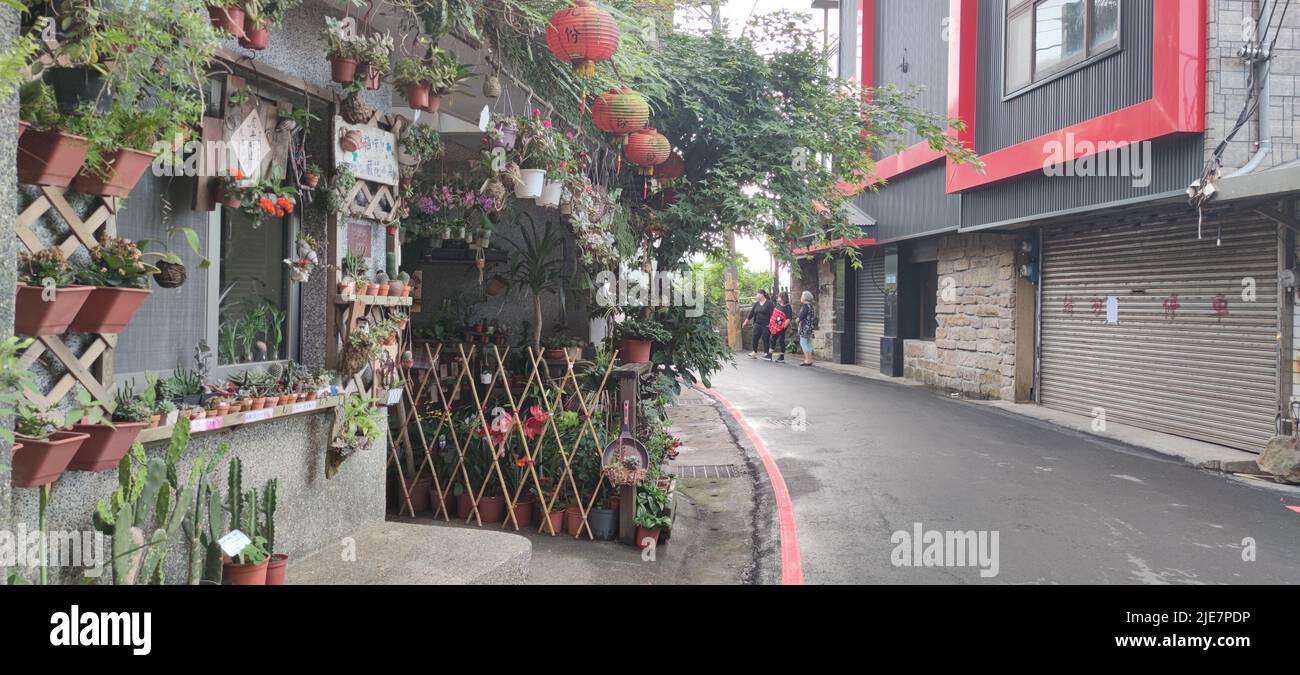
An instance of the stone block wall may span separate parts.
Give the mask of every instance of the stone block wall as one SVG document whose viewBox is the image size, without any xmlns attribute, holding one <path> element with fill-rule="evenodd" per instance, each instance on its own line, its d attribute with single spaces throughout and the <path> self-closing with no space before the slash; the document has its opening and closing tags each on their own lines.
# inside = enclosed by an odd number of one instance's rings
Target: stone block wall
<svg viewBox="0 0 1300 675">
<path fill-rule="evenodd" d="M 944 236 L 938 244 L 938 286 L 936 338 L 932 341 L 910 340 L 905 345 L 905 377 L 974 398 L 1014 400 L 1015 334 L 1015 237 L 1005 235 L 975 234 Z"/>
<path fill-rule="evenodd" d="M 1259 15 L 1261 0 L 1205 0 L 1207 4 L 1207 67 L 1205 155 L 1208 160 L 1216 146 L 1235 123 L 1246 102 L 1249 68 L 1236 53 L 1246 43 L 1246 24 Z M 1271 97 L 1273 154 L 1261 165 L 1263 169 L 1300 159 L 1300 94 L 1296 91 L 1300 83 L 1300 12 L 1293 6 L 1286 14 L 1280 30 L 1276 29 L 1279 18 L 1274 18 L 1275 30 L 1266 37 L 1270 41 L 1276 35 L 1271 73 Z M 1223 165 L 1228 168 L 1241 167 L 1249 161 L 1259 140 L 1257 118 L 1253 117 L 1228 146 L 1223 157 Z M 1279 16 L 1286 0 L 1281 0 L 1277 12 Z M 1263 33 L 1262 21 L 1255 32 Z"/>
</svg>

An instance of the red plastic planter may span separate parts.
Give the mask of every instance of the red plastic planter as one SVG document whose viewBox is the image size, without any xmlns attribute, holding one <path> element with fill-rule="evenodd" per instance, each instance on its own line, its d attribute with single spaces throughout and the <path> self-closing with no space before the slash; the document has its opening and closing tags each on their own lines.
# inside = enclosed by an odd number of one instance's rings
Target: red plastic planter
<svg viewBox="0 0 1300 675">
<path fill-rule="evenodd" d="M 268 585 L 268 575 L 269 557 L 259 564 L 238 564 L 230 562 L 223 563 L 223 578 L 233 585 Z"/>
<path fill-rule="evenodd" d="M 651 359 L 651 342 L 643 340 L 624 339 L 619 342 L 619 355 L 624 363 L 648 363 Z"/>
<path fill-rule="evenodd" d="M 91 171 L 83 169 L 75 178 L 73 185 L 76 190 L 82 193 L 108 197 L 127 197 L 157 156 L 150 153 L 128 149 L 123 149 L 105 156 L 108 167 L 108 174 L 102 177 Z"/>
<path fill-rule="evenodd" d="M 442 102 L 442 95 L 432 95 L 431 93 L 429 100 L 428 105 L 422 108 L 424 111 L 432 113 L 437 113 Z"/>
<path fill-rule="evenodd" d="M 243 27 L 245 20 L 245 10 L 239 6 L 225 6 L 209 5 L 207 9 L 213 25 L 223 30 L 231 36 L 238 37 L 244 37 Z"/>
<path fill-rule="evenodd" d="M 405 90 L 406 99 L 410 108 L 414 110 L 422 110 L 430 104 L 430 97 L 431 91 L 429 85 L 408 85 Z"/>
<path fill-rule="evenodd" d="M 330 60 L 331 66 L 331 77 L 334 82 L 342 84 L 350 83 L 355 79 L 358 64 L 354 59 L 337 56 L 331 56 Z"/>
<path fill-rule="evenodd" d="M 122 423 L 115 423 L 116 428 L 97 424 L 74 424 L 74 431 L 88 436 L 68 466 L 68 470 L 83 471 L 102 471 L 115 469 L 138 436 L 148 423 Z"/>
<path fill-rule="evenodd" d="M 20 140 L 24 133 L 30 126 L 27 122 L 20 121 L 18 131 L 18 137 Z"/>
<path fill-rule="evenodd" d="M 552 511 L 547 514 L 547 516 L 550 522 L 550 527 L 553 532 L 553 537 L 565 531 L 565 512 L 562 508 L 561 510 Z"/>
<path fill-rule="evenodd" d="M 246 16 L 243 22 L 243 30 L 244 36 L 240 38 L 238 42 L 242 47 L 255 50 L 263 50 L 267 48 L 269 44 L 269 29 L 255 25 L 251 19 Z"/>
<path fill-rule="evenodd" d="M 17 287 L 14 330 L 16 334 L 30 336 L 58 335 L 64 333 L 83 307 L 94 288 L 90 286 L 72 286 L 53 289 L 53 297 L 49 302 L 44 298 L 45 288 L 20 284 Z"/>
<path fill-rule="evenodd" d="M 650 547 L 651 544 L 657 544 L 660 534 L 660 528 L 648 529 L 637 526 L 636 541 L 638 548 L 643 550 Z M 646 540 L 651 540 L 648 544 Z"/>
<path fill-rule="evenodd" d="M 266 585 L 284 585 L 289 555 L 281 553 L 275 553 L 270 556 L 266 574 Z"/>
<path fill-rule="evenodd" d="M 94 287 L 90 298 L 81 309 L 71 324 L 73 330 L 90 333 L 111 334 L 121 333 L 144 302 L 151 294 L 152 290 L 144 289 L 101 287 Z"/>
<path fill-rule="evenodd" d="M 501 522 L 504 518 L 505 512 L 505 502 L 503 497 L 499 496 L 482 496 L 479 501 L 479 514 L 484 524 Z"/>
<path fill-rule="evenodd" d="M 520 501 L 516 503 L 512 510 L 514 517 L 513 521 L 506 519 L 507 525 L 512 526 L 517 525 L 518 529 L 522 529 L 531 527 L 534 508 L 533 502 L 524 500 L 521 496 Z"/>
<path fill-rule="evenodd" d="M 46 186 L 65 187 L 69 186 L 84 164 L 88 149 L 87 138 L 55 131 L 44 131 L 30 129 L 19 137 L 17 169 L 19 183 Z"/>
<path fill-rule="evenodd" d="M 63 431 L 54 433 L 47 439 L 35 439 L 22 436 L 17 437 L 21 442 L 21 451 L 16 445 L 12 460 L 12 483 L 14 487 L 24 488 L 37 487 L 50 484 L 56 481 L 66 469 L 88 436 L 87 434 Z"/>
<path fill-rule="evenodd" d="M 583 526 L 583 517 L 581 509 L 577 506 L 569 506 L 564 511 L 564 515 L 565 531 L 569 534 L 576 537 L 582 532 Z"/>
</svg>

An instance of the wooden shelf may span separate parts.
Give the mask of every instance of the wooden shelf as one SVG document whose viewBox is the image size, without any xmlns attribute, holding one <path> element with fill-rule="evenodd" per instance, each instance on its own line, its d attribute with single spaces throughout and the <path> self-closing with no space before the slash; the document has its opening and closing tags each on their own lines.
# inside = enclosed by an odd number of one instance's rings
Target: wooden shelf
<svg viewBox="0 0 1300 675">
<path fill-rule="evenodd" d="M 366 305 L 376 306 L 407 307 L 411 306 L 414 302 L 414 298 L 409 296 L 388 296 L 345 294 L 340 294 L 335 296 L 335 303 L 343 305 L 359 302 Z"/>
<path fill-rule="evenodd" d="M 228 429 L 248 424 L 293 416 L 313 413 L 332 409 L 341 404 L 344 396 L 326 396 L 313 401 L 306 401 L 238 413 L 232 413 L 219 417 L 208 417 L 191 421 L 191 435 L 195 435 Z M 158 427 L 144 430 L 136 439 L 145 444 L 169 439 L 174 425 L 163 425 Z"/>
</svg>

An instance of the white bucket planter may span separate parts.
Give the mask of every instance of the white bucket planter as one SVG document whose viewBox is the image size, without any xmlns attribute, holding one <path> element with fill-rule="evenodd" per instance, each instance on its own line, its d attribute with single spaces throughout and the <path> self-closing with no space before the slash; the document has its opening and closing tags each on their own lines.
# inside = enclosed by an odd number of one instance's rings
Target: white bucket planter
<svg viewBox="0 0 1300 675">
<path fill-rule="evenodd" d="M 521 171 L 521 180 L 516 181 L 515 194 L 516 198 L 523 199 L 535 199 L 541 196 L 545 183 L 545 170 L 537 169 L 527 169 Z"/>
<path fill-rule="evenodd" d="M 538 206 L 551 208 L 558 207 L 563 193 L 563 183 L 559 181 L 547 182 L 537 201 Z"/>
</svg>

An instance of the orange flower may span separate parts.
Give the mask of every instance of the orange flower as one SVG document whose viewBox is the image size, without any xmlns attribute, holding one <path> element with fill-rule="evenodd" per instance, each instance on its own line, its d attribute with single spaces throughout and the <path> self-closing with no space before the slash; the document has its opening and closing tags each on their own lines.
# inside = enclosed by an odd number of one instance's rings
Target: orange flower
<svg viewBox="0 0 1300 675">
<path fill-rule="evenodd" d="M 232 179 L 239 180 L 243 180 L 245 177 L 242 171 L 238 168 L 234 168 L 230 170 L 230 175 Z"/>
<path fill-rule="evenodd" d="M 270 198 L 263 196 L 259 201 L 259 207 L 268 213 L 274 214 L 275 212 L 274 204 Z"/>
</svg>

